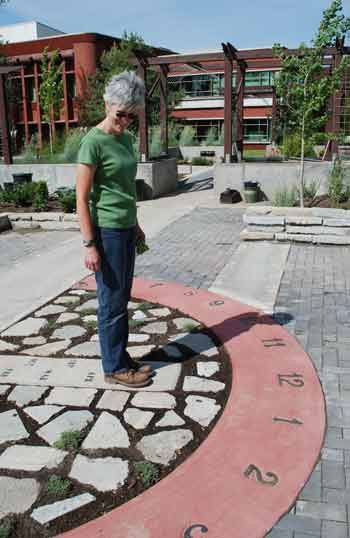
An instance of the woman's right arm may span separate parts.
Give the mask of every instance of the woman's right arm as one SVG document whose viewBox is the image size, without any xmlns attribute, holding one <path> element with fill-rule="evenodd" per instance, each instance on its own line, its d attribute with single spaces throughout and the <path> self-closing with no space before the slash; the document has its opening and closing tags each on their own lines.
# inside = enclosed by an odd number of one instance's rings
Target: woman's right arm
<svg viewBox="0 0 350 538">
<path fill-rule="evenodd" d="M 90 240 L 95 239 L 94 234 L 94 228 L 92 224 L 89 207 L 89 197 L 93 182 L 94 176 L 96 169 L 96 165 L 78 164 L 77 167 L 77 182 L 76 186 L 77 200 L 77 210 L 82 236 L 84 240 Z M 100 256 L 95 245 L 90 247 L 84 247 L 85 253 L 85 266 L 90 270 L 95 272 L 100 269 Z"/>
</svg>

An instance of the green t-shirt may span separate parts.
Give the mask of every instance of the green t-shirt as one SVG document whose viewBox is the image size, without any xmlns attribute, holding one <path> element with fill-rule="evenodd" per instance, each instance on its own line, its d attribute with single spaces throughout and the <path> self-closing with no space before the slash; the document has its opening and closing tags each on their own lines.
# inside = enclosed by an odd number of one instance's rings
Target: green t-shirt
<svg viewBox="0 0 350 538">
<path fill-rule="evenodd" d="M 97 226 L 109 228 L 128 228 L 136 225 L 136 189 L 135 180 L 137 168 L 137 163 L 132 144 L 132 135 L 127 132 L 117 135 L 109 134 L 96 127 L 90 130 L 81 142 L 77 162 L 83 164 L 93 164 L 97 166 L 90 196 L 90 210 L 93 223 Z"/>
</svg>

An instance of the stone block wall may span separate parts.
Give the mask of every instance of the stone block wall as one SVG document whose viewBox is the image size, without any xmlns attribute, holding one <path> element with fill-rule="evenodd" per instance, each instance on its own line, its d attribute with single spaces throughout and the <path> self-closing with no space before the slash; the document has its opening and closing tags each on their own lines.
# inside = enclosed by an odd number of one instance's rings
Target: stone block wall
<svg viewBox="0 0 350 538">
<path fill-rule="evenodd" d="M 350 211 L 341 209 L 313 208 L 298 208 L 261 206 L 259 207 L 249 207 L 243 217 L 243 220 L 246 226 L 240 235 L 241 240 L 266 240 L 323 244 L 350 245 Z"/>
</svg>

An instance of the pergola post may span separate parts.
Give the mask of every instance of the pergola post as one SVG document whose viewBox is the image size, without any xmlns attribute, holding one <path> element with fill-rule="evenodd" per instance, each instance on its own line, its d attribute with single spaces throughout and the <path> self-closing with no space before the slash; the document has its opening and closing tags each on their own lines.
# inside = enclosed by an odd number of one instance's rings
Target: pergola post
<svg viewBox="0 0 350 538">
<path fill-rule="evenodd" d="M 168 81 L 167 77 L 169 69 L 167 65 L 161 65 L 160 68 L 160 140 L 161 150 L 162 154 L 168 154 L 168 105 L 167 101 L 168 97 Z"/>
<path fill-rule="evenodd" d="M 236 148 L 239 153 L 237 157 L 240 161 L 243 157 L 243 150 L 244 128 L 244 96 L 245 76 L 246 64 L 244 60 L 237 60 L 236 95 L 236 129 L 235 136 Z"/>
<path fill-rule="evenodd" d="M 232 60 L 232 56 L 226 44 L 222 43 L 225 57 L 224 58 L 224 161 L 229 164 L 232 160 L 232 121 L 233 117 L 232 104 L 233 91 L 232 86 L 232 73 L 233 69 Z"/>
<path fill-rule="evenodd" d="M 8 110 L 6 96 L 5 80 L 5 76 L 0 73 L 0 126 L 2 147 L 2 151 L 5 164 L 9 165 L 13 163 L 11 148 L 10 135 L 9 129 L 8 114 Z"/>
<path fill-rule="evenodd" d="M 271 141 L 272 145 L 274 145 L 276 141 L 277 135 L 276 131 L 277 123 L 277 100 L 275 88 L 273 88 L 272 91 L 272 104 L 271 125 Z"/>
<path fill-rule="evenodd" d="M 147 117 L 148 105 L 148 96 L 146 90 L 145 103 L 144 107 L 140 110 L 139 117 L 139 129 L 140 147 L 139 145 L 140 152 L 140 156 L 141 162 L 147 162 L 149 158 L 148 130 L 148 121 Z M 141 57 L 137 57 L 138 63 L 137 73 L 144 82 L 146 87 L 147 81 L 147 63 L 145 59 Z"/>
</svg>

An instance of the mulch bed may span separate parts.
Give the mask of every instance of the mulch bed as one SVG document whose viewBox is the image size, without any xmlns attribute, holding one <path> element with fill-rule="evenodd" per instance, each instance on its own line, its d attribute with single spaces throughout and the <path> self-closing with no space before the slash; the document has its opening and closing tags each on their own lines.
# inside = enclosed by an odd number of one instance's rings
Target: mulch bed
<svg viewBox="0 0 350 538">
<path fill-rule="evenodd" d="M 154 426 L 164 414 L 164 409 L 152 409 L 155 414 L 148 426 L 142 430 L 136 430 L 124 422 L 122 413 L 106 410 L 121 420 L 129 435 L 131 448 L 88 451 L 79 448 L 79 452 L 90 457 L 102 457 L 111 456 L 129 460 L 130 472 L 126 483 L 116 492 L 100 493 L 92 487 L 70 479 L 71 485 L 69 492 L 63 495 L 52 495 L 47 490 L 47 482 L 51 473 L 67 479 L 76 452 L 72 452 L 58 469 L 45 470 L 35 473 L 1 470 L 1 476 L 11 476 L 16 478 L 33 477 L 39 481 L 41 487 L 40 496 L 32 507 L 24 515 L 12 515 L 4 519 L 0 524 L 10 520 L 13 527 L 9 538 L 42 538 L 51 537 L 78 526 L 103 514 L 135 497 L 147 489 L 133 468 L 132 463 L 138 461 L 145 461 L 143 455 L 134 447 L 142 437 L 162 431 L 188 427 L 193 433 L 195 438 L 179 452 L 177 458 L 166 466 L 158 465 L 160 480 L 169 474 L 188 457 L 204 440 L 215 426 L 222 413 L 231 390 L 232 374 L 230 361 L 213 334 L 204 328 L 200 327 L 191 332 L 199 331 L 208 335 L 218 347 L 219 355 L 209 359 L 204 356 L 197 355 L 184 346 L 178 346 L 184 354 L 181 360 L 183 367 L 176 389 L 169 392 L 177 398 L 177 405 L 175 411 L 186 421 L 185 425 L 177 427 L 158 428 Z M 196 364 L 199 359 L 203 361 L 216 361 L 220 363 L 220 370 L 211 379 L 225 383 L 225 390 L 214 393 L 201 393 L 204 397 L 214 398 L 222 408 L 208 427 L 204 427 L 184 415 L 183 411 L 186 405 L 185 398 L 194 392 L 183 393 L 182 389 L 184 377 L 190 375 L 197 375 Z M 46 525 L 40 525 L 30 517 L 31 511 L 37 507 L 78 495 L 84 492 L 89 492 L 96 497 L 96 501 L 71 513 L 61 517 Z M 29 438 L 18 442 L 10 442 L 1 446 L 1 451 L 14 444 L 48 446 L 40 436 L 34 434 L 41 426 L 25 414 L 21 407 L 16 407 L 18 413 L 25 427 L 31 434 Z M 176 310 L 171 310 L 171 315 L 156 320 L 167 321 L 169 330 L 166 335 L 152 335 L 147 342 L 133 345 L 153 345 L 162 346 L 169 342 L 168 337 L 185 331 L 176 328 L 171 319 L 178 317 L 189 317 Z M 176 362 L 176 360 L 168 358 L 160 348 L 147 355 L 147 360 Z M 99 390 L 88 410 L 96 417 L 104 411 L 95 407 L 105 390 Z M 55 322 L 59 314 L 46 316 L 51 321 L 49 329 L 42 330 L 41 335 L 47 338 L 57 328 Z M 15 408 L 14 404 L 7 403 L 6 394 L 0 397 L 0 413 Z M 95 330 L 91 326 L 83 337 L 73 339 L 72 346 L 90 339 Z M 81 304 L 95 296 L 89 293 L 79 297 Z M 77 319 L 59 325 L 79 324 L 87 328 L 81 320 Z M 133 333 L 142 333 L 143 323 L 129 330 Z M 21 338 L 5 338 L 0 336 L 1 339 L 14 343 L 20 343 Z M 78 304 L 67 306 L 66 312 L 74 311 Z M 49 390 L 35 404 L 43 404 Z M 64 412 L 71 410 L 88 409 L 66 406 Z M 11 354 L 25 353 L 26 346 Z M 82 434 L 83 439 L 92 426 L 90 424 Z M 52 360 L 67 356 L 60 352 Z M 129 310 L 130 318 L 136 310 Z M 152 307 L 162 307 L 155 303 Z"/>
</svg>

